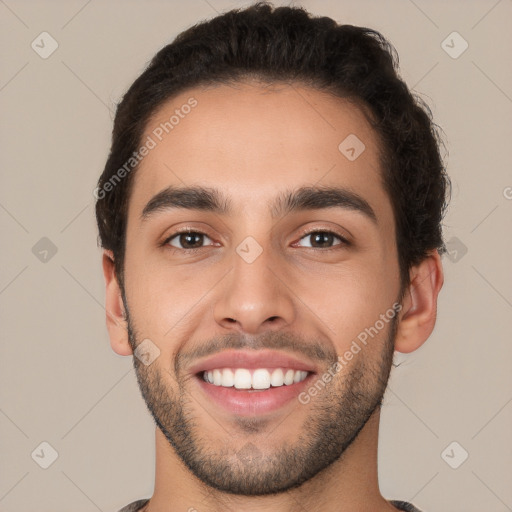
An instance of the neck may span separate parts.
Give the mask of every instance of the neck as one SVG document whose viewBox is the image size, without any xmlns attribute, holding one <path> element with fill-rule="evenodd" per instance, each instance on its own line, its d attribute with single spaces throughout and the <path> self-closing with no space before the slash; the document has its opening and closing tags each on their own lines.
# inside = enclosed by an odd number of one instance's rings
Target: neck
<svg viewBox="0 0 512 512">
<path fill-rule="evenodd" d="M 156 469 L 154 494 L 145 510 L 149 512 L 173 512 L 186 510 L 192 512 L 224 512 L 228 511 L 251 512 L 271 510 L 275 512 L 295 512 L 299 503 L 302 509 L 314 512 L 356 512 L 395 511 L 394 507 L 381 496 L 378 485 L 377 462 L 377 447 L 380 413 L 377 409 L 361 431 L 356 439 L 336 462 L 299 487 L 278 495 L 256 496 L 242 496 L 229 494 L 213 489 L 197 479 L 183 463 L 160 430 L 156 428 Z"/>
</svg>

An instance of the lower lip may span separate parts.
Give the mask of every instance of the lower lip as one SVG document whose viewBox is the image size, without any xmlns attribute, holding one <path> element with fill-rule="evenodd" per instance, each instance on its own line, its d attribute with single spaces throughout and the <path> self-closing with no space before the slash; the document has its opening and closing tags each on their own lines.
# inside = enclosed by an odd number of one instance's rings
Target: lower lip
<svg viewBox="0 0 512 512">
<path fill-rule="evenodd" d="M 207 382 L 200 376 L 196 376 L 200 386 L 209 398 L 228 411 L 234 414 L 246 416 L 251 416 L 268 413 L 272 412 L 281 408 L 294 399 L 298 399 L 299 394 L 308 386 L 310 381 L 314 374 L 310 373 L 303 381 L 289 385 L 285 385 L 277 387 L 271 387 L 266 390 L 238 390 L 233 387 L 216 386 Z"/>
</svg>

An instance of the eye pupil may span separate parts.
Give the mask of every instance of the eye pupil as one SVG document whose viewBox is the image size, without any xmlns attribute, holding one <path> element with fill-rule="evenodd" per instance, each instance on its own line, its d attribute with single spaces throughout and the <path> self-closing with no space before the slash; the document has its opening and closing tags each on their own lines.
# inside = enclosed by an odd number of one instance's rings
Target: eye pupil
<svg viewBox="0 0 512 512">
<path fill-rule="evenodd" d="M 196 247 L 200 247 L 203 240 L 203 238 L 202 240 L 203 235 L 199 233 L 184 233 L 180 235 L 180 244 L 184 247 L 190 248 L 192 245 L 192 248 Z M 196 243 L 194 243 L 193 239 L 195 239 Z"/>
<path fill-rule="evenodd" d="M 322 247 L 332 245 L 333 241 L 333 235 L 329 233 L 323 232 L 319 232 L 312 235 L 313 240 L 311 244 L 315 247 L 319 246 Z M 318 245 L 315 244 L 320 244 Z"/>
</svg>

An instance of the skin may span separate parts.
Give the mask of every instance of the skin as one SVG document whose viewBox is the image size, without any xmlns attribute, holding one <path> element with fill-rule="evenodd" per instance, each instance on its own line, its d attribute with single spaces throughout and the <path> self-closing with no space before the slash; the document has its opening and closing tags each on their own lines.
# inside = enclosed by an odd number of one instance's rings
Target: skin
<svg viewBox="0 0 512 512">
<path fill-rule="evenodd" d="M 377 447 L 381 398 L 387 381 L 393 351 L 412 352 L 424 343 L 434 329 L 438 294 L 444 281 L 439 253 L 433 250 L 422 263 L 410 269 L 411 285 L 405 290 L 395 328 L 389 322 L 306 406 L 295 400 L 279 411 L 247 419 L 220 409 L 201 393 L 188 367 L 199 360 L 194 352 L 216 341 L 219 349 L 242 346 L 280 348 L 305 359 L 304 345 L 319 348 L 325 356 L 315 361 L 320 376 L 349 349 L 357 335 L 375 323 L 401 296 L 393 211 L 381 181 L 378 139 L 361 110 L 351 103 L 299 84 L 269 87 L 255 81 L 189 90 L 164 104 L 149 123 L 144 138 L 193 96 L 199 103 L 139 164 L 129 202 L 125 262 L 125 302 L 114 270 L 113 255 L 106 250 L 102 259 L 106 285 L 107 326 L 114 352 L 131 356 L 133 347 L 147 337 L 160 349 L 160 356 L 148 367 L 134 360 L 141 389 L 151 411 L 162 424 L 156 428 L 156 486 L 147 511 L 279 511 L 368 512 L 396 510 L 379 492 L 377 472 Z M 363 197 L 376 213 L 377 223 L 356 211 L 333 207 L 295 212 L 274 219 L 267 202 L 283 191 L 312 185 L 343 186 Z M 152 197 L 169 186 L 203 185 L 220 189 L 233 204 L 232 216 L 191 209 L 166 209 L 141 221 L 141 213 Z M 180 248 L 178 236 L 171 247 L 162 243 L 183 226 L 206 234 L 199 252 Z M 367 148 L 355 161 L 349 161 L 337 147 L 350 134 L 356 134 Z M 250 265 L 235 250 L 247 236 L 252 236 L 263 251 Z M 324 247 L 308 247 L 316 242 L 305 230 L 337 232 L 351 242 L 348 247 L 335 238 Z M 330 440 L 330 445 L 305 450 L 316 439 Z M 248 461 L 238 456 L 250 449 L 254 457 Z M 292 466 L 285 464 L 287 454 L 297 456 Z M 215 472 L 226 461 L 224 478 Z M 354 401 L 348 388 L 363 398 Z M 205 464 L 193 466 L 194 456 Z M 273 485 L 275 494 L 263 493 Z"/>
</svg>

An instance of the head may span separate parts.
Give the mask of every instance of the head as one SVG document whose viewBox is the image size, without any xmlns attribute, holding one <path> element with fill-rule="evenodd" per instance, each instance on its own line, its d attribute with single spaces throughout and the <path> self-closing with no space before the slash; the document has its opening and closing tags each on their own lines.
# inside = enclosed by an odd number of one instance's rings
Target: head
<svg viewBox="0 0 512 512">
<path fill-rule="evenodd" d="M 133 357 L 141 390 L 156 423 L 185 464 L 203 481 L 224 491 L 250 495 L 279 492 L 302 483 L 339 459 L 381 404 L 395 350 L 413 351 L 429 337 L 435 322 L 435 302 L 443 280 L 439 257 L 445 250 L 441 227 L 449 185 L 439 151 L 440 139 L 427 106 L 410 92 L 398 75 L 396 50 L 378 32 L 308 15 L 302 8 L 275 8 L 263 3 L 241 10 L 234 10 L 186 30 L 154 57 L 117 106 L 110 156 L 96 188 L 96 214 L 104 257 L 109 328 L 113 349 L 127 356 L 147 338 L 157 357 L 149 366 Z M 317 390 L 286 406 L 287 416 L 279 412 L 230 415 L 203 399 L 196 365 L 207 357 L 229 349 L 276 350 L 303 357 L 311 366 L 309 381 Z"/>
</svg>

